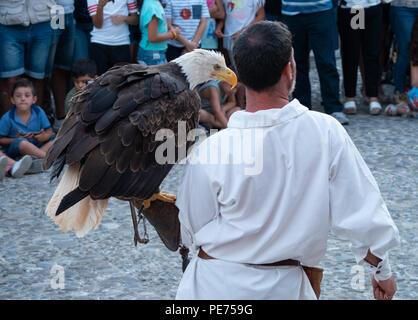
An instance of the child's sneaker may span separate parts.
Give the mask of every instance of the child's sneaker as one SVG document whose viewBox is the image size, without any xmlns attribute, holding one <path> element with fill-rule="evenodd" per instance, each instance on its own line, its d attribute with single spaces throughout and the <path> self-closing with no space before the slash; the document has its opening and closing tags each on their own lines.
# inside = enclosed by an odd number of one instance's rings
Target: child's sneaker
<svg viewBox="0 0 418 320">
<path fill-rule="evenodd" d="M 15 178 L 20 178 L 28 171 L 31 166 L 32 162 L 32 160 L 31 156 L 27 155 L 14 164 L 10 171 L 11 176 Z"/>
<path fill-rule="evenodd" d="M 4 178 L 6 173 L 7 163 L 8 165 L 8 160 L 6 156 L 1 156 L 0 159 L 0 180 L 1 182 Z"/>
</svg>

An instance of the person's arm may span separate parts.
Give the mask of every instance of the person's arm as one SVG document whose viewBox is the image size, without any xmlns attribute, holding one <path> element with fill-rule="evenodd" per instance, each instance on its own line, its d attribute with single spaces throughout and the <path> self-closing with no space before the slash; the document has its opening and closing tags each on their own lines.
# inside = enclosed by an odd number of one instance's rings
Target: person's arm
<svg viewBox="0 0 418 320">
<path fill-rule="evenodd" d="M 253 19 L 249 25 L 235 33 L 233 36 L 233 38 L 234 40 L 239 37 L 239 36 L 245 29 L 254 24 L 260 21 L 264 21 L 265 19 L 265 11 L 264 6 L 260 5 L 262 6 L 257 10 L 255 18 Z"/>
<path fill-rule="evenodd" d="M 88 1 L 89 6 L 88 9 L 90 14 L 92 18 L 93 25 L 97 28 L 100 29 L 103 25 L 103 10 L 104 6 L 111 0 L 98 0 L 98 1 L 97 5 L 94 4 L 90 5 L 90 4 L 96 2 L 94 1 Z"/>
<path fill-rule="evenodd" d="M 181 227 L 181 242 L 190 248 L 194 242 L 194 236 L 199 230 L 217 217 L 219 213 L 219 205 L 217 200 L 217 196 L 221 189 L 221 185 L 209 179 L 210 175 L 206 173 L 205 167 L 199 164 L 198 158 L 198 150 L 205 143 L 203 142 L 200 146 L 196 147 L 189 158 L 185 169 L 185 173 L 177 194 L 176 205 L 179 209 L 179 219 Z"/>
<path fill-rule="evenodd" d="M 219 38 L 223 38 L 224 34 L 223 35 L 223 30 L 225 22 L 225 20 L 223 19 L 221 19 L 217 21 L 216 26 L 215 32 L 214 32 L 217 37 Z"/>
<path fill-rule="evenodd" d="M 0 137 L 0 145 L 4 146 L 8 146 L 17 138 L 1 137 Z"/>
<path fill-rule="evenodd" d="M 380 193 L 378 186 L 373 176 L 345 129 L 338 123 L 333 122 L 330 132 L 330 148 L 331 152 L 329 184 L 330 219 L 331 229 L 336 236 L 351 240 L 352 244 L 352 251 L 358 264 L 367 262 L 373 266 L 374 274 L 372 280 L 373 285 L 376 278 L 378 287 L 374 291 L 376 299 L 382 297 L 381 293 L 388 298 L 392 298 L 396 290 L 396 285 L 392 276 L 388 259 L 388 251 L 400 244 L 399 232 L 390 215 Z"/>
<path fill-rule="evenodd" d="M 225 12 L 222 0 L 216 0 L 211 7 L 208 7 L 210 15 L 211 18 L 218 19 L 224 19 L 225 17 Z"/>
<path fill-rule="evenodd" d="M 201 96 L 206 99 L 210 101 L 210 104 L 214 115 L 216 120 L 221 124 L 222 128 L 226 128 L 227 126 L 228 121 L 220 103 L 220 98 L 218 90 L 214 87 L 213 86 L 209 86 L 201 91 Z"/>
<path fill-rule="evenodd" d="M 152 43 L 158 43 L 164 41 L 171 40 L 169 39 L 174 40 L 178 37 L 179 37 L 181 32 L 179 28 L 175 27 L 171 28 L 168 33 L 158 33 L 158 18 L 154 15 L 148 25 L 148 41 Z"/>
<path fill-rule="evenodd" d="M 200 21 L 199 25 L 195 34 L 193 38 L 192 43 L 194 43 L 198 48 L 198 45 L 205 32 L 207 23 L 207 18 L 201 18 Z"/>
</svg>

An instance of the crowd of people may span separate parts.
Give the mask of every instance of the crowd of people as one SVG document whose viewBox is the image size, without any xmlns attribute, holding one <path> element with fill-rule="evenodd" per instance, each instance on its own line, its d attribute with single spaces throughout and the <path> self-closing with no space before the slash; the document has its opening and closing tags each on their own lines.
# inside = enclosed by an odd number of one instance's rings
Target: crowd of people
<svg viewBox="0 0 418 320">
<path fill-rule="evenodd" d="M 312 107 L 309 75 L 310 67 L 310 51 L 313 51 L 320 81 L 322 104 L 325 112 L 344 124 L 350 122 L 345 114 L 355 114 L 357 110 L 356 100 L 357 76 L 359 66 L 363 84 L 361 92 L 372 116 L 380 114 L 385 104 L 384 113 L 389 116 L 409 114 L 417 116 L 418 105 L 418 1 L 411 0 L 175 0 L 12 0 L 0 3 L 0 94 L 0 144 L 1 148 L 0 171 L 12 176 L 20 176 L 31 160 L 42 159 L 71 105 L 71 97 L 91 81 L 114 65 L 128 63 L 154 65 L 166 63 L 199 47 L 223 52 L 230 67 L 234 67 L 232 50 L 237 37 L 249 26 L 259 21 L 268 20 L 285 22 L 291 32 L 297 72 L 297 81 L 292 95 L 308 108 Z M 207 128 L 225 128 L 232 113 L 245 107 L 245 91 L 242 84 L 233 89 L 226 83 L 209 82 L 199 89 L 202 100 L 200 122 Z M 340 100 L 340 76 L 337 70 L 335 52 L 340 49 L 342 60 L 344 102 Z M 385 81 L 395 86 L 393 97 L 384 96 L 382 85 Z"/>
</svg>

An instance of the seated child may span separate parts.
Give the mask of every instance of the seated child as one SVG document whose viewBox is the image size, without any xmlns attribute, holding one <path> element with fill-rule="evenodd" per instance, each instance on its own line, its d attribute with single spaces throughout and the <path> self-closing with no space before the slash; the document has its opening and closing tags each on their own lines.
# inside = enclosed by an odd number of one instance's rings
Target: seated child
<svg viewBox="0 0 418 320">
<path fill-rule="evenodd" d="M 0 144 L 3 148 L 8 156 L 15 159 L 25 155 L 30 155 L 40 159 L 43 159 L 53 142 L 53 134 L 50 122 L 42 108 L 34 104 L 37 98 L 32 82 L 24 78 L 16 81 L 11 92 L 11 101 L 13 105 L 9 111 L 0 118 Z"/>
<path fill-rule="evenodd" d="M 199 88 L 198 92 L 201 98 L 202 103 L 202 107 L 200 111 L 199 120 L 200 123 L 208 125 L 213 128 L 222 129 L 227 127 L 229 117 L 236 111 L 241 110 L 241 108 L 237 106 L 235 95 L 236 89 L 232 89 L 231 85 L 223 81 L 219 82 L 215 81 L 210 81 Z"/>
<path fill-rule="evenodd" d="M 65 114 L 67 114 L 70 109 L 72 105 L 71 99 L 74 95 L 85 87 L 86 87 L 89 82 L 90 81 L 98 77 L 97 72 L 97 68 L 96 64 L 93 60 L 87 59 L 80 59 L 74 63 L 72 67 L 72 76 L 74 87 L 70 90 L 66 96 L 65 101 Z"/>
<path fill-rule="evenodd" d="M 0 150 L 0 181 L 2 181 L 5 176 L 10 176 L 14 178 L 20 178 L 30 169 L 32 162 L 31 156 L 27 155 L 23 157 L 18 161 L 16 161 L 8 157 Z"/>
</svg>

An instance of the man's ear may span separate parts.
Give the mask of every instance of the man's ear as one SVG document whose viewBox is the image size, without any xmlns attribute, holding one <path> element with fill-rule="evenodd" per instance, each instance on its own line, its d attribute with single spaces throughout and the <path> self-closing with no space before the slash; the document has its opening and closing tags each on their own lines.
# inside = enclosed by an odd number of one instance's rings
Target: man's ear
<svg viewBox="0 0 418 320">
<path fill-rule="evenodd" d="M 291 81 L 293 80 L 293 72 L 291 62 L 289 61 L 284 68 L 282 74 L 282 78 L 283 76 L 287 78 Z"/>
</svg>

